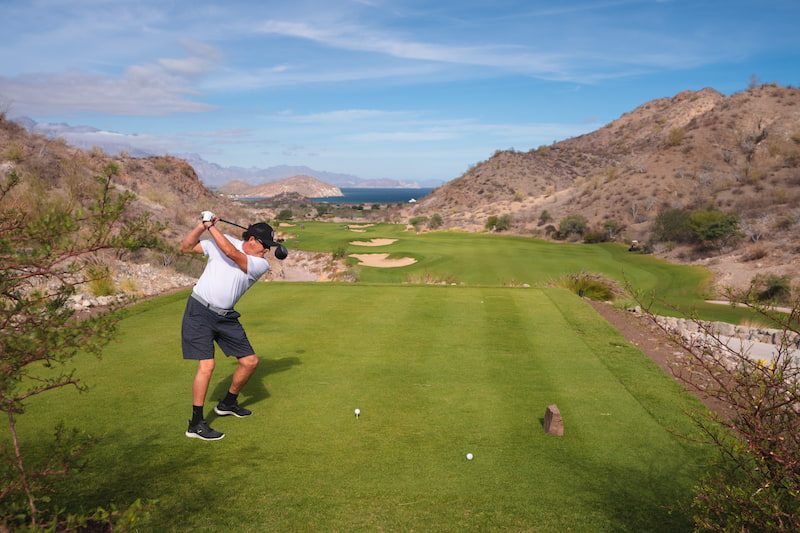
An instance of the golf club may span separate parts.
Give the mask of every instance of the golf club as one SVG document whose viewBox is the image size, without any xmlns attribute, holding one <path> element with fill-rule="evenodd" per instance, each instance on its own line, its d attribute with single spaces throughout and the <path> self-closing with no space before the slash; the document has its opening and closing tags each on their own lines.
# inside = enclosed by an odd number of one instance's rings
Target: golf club
<svg viewBox="0 0 800 533">
<path fill-rule="evenodd" d="M 219 218 L 218 219 L 219 221 L 225 223 L 247 230 L 247 227 L 242 226 L 238 224 Z"/>
<path fill-rule="evenodd" d="M 274 254 L 277 259 L 281 260 L 285 259 L 288 255 L 288 250 L 283 244 L 279 243 L 275 249 Z M 248 228 L 224 219 L 218 218 L 219 221 L 225 223 L 238 227 L 242 229 L 247 230 Z"/>
</svg>

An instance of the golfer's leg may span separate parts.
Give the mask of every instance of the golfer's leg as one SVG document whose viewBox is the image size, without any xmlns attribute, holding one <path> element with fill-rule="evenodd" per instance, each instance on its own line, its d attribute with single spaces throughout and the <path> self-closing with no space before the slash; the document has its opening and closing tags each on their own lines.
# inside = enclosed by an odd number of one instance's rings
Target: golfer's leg
<svg viewBox="0 0 800 533">
<path fill-rule="evenodd" d="M 238 394 L 248 381 L 255 371 L 258 365 L 259 361 L 257 356 L 255 354 L 244 357 L 238 359 L 238 365 L 233 375 L 232 382 L 229 392 L 233 394 Z"/>
<path fill-rule="evenodd" d="M 215 359 L 206 359 L 198 361 L 198 368 L 194 380 L 192 389 L 193 405 L 198 406 L 202 406 L 204 402 L 214 368 L 215 363 Z"/>
</svg>

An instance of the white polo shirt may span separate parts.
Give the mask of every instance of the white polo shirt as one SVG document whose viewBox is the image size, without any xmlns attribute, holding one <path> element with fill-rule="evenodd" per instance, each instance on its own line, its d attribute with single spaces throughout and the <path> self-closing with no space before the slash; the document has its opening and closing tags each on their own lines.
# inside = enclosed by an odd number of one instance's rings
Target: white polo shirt
<svg viewBox="0 0 800 533">
<path fill-rule="evenodd" d="M 265 258 L 247 255 L 248 269 L 246 273 L 241 270 L 238 265 L 224 254 L 212 239 L 204 239 L 200 241 L 204 254 L 208 259 L 207 265 L 192 291 L 213 306 L 224 309 L 232 309 L 241 297 L 269 268 L 269 264 Z M 226 235 L 225 236 L 237 249 L 243 253 L 243 241 Z"/>
</svg>

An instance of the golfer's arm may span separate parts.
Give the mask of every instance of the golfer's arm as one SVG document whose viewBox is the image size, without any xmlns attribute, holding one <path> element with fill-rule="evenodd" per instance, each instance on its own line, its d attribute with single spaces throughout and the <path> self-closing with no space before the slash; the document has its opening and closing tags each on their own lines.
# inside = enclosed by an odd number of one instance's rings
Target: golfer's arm
<svg viewBox="0 0 800 533">
<path fill-rule="evenodd" d="M 246 254 L 241 252 L 226 238 L 222 232 L 213 225 L 208 228 L 209 233 L 224 255 L 231 259 L 243 272 L 247 273 L 248 269 L 248 260 Z"/>
<path fill-rule="evenodd" d="M 179 248 L 182 253 L 197 252 L 202 253 L 202 248 L 199 248 L 199 241 L 202 234 L 206 229 L 202 222 L 201 222 L 187 234 L 181 243 Z"/>
</svg>

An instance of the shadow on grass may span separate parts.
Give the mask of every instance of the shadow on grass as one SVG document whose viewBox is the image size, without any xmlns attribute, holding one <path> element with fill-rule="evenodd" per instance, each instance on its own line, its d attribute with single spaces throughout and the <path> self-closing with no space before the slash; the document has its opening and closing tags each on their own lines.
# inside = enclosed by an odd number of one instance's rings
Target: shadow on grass
<svg viewBox="0 0 800 533">
<path fill-rule="evenodd" d="M 579 468 L 583 473 L 583 489 L 576 494 L 577 498 L 590 501 L 587 505 L 601 509 L 606 521 L 606 531 L 631 532 L 648 531 L 654 533 L 672 533 L 678 531 L 692 531 L 694 526 L 691 513 L 687 508 L 692 495 L 692 483 L 699 476 L 692 465 L 662 462 L 646 465 L 626 465 L 618 463 L 612 465 L 584 464 L 570 464 L 569 468 Z"/>
<path fill-rule="evenodd" d="M 286 357 L 278 359 L 260 359 L 259 364 L 254 374 L 244 388 L 241 394 L 244 398 L 239 404 L 244 407 L 256 404 L 269 398 L 270 394 L 265 385 L 266 378 L 270 375 L 286 371 L 302 363 L 299 357 Z M 218 383 L 207 400 L 212 403 L 214 403 L 225 396 L 230 386 L 233 371 L 230 371 L 230 375 L 224 380 Z M 214 372 L 223 371 L 219 367 Z"/>
</svg>

